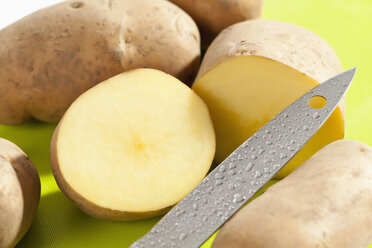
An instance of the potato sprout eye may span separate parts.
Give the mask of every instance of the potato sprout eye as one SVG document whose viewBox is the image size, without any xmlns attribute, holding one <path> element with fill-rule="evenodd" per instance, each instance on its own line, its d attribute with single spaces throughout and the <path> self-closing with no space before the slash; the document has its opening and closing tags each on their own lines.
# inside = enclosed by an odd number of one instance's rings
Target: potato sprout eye
<svg viewBox="0 0 372 248">
<path fill-rule="evenodd" d="M 84 3 L 82 2 L 73 2 L 73 4 L 72 2 L 70 6 L 73 8 L 80 8 L 84 6 Z"/>
</svg>

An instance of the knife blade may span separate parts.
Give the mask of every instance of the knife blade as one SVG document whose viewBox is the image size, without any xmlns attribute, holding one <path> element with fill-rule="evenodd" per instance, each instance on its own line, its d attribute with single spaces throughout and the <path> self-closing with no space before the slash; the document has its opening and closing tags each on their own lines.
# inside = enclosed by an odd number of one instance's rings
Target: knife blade
<svg viewBox="0 0 372 248">
<path fill-rule="evenodd" d="M 221 226 L 253 196 L 281 169 L 286 165 L 311 138 L 326 121 L 348 89 L 355 74 L 356 68 L 352 68 L 330 79 L 309 91 L 271 120 L 240 146 L 218 166 L 193 190 L 166 215 L 162 218 L 150 232 L 130 246 L 130 248 L 156 248 L 160 247 L 189 248 L 199 247 Z M 326 106 L 315 108 L 308 103 L 314 97 L 322 97 Z"/>
</svg>

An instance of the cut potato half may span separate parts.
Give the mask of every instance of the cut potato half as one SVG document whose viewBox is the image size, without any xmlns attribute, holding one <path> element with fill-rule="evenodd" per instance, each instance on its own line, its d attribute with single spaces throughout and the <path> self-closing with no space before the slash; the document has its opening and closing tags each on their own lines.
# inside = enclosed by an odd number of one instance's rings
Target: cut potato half
<svg viewBox="0 0 372 248">
<path fill-rule="evenodd" d="M 297 26 L 280 22 L 267 20 L 255 20 L 240 23 L 232 26 L 221 33 L 212 44 L 207 52 L 193 87 L 195 91 L 207 104 L 211 113 L 215 128 L 217 141 L 216 160 L 220 163 L 243 142 L 284 109 L 308 91 L 326 80 L 342 71 L 337 56 L 331 47 L 323 40 L 313 33 Z M 276 178 L 283 178 L 296 168 L 317 151 L 326 145 L 344 137 L 344 118 L 341 110 L 338 107 L 324 125 L 302 150 L 292 159 L 290 163 L 277 174 Z"/>
<path fill-rule="evenodd" d="M 215 135 L 211 119 L 206 105 L 192 90 L 175 78 L 160 71 L 149 69 L 138 69 L 114 77 L 96 86 L 79 97 L 68 110 L 55 131 L 51 148 L 51 156 L 53 172 L 60 188 L 77 206 L 90 215 L 99 218 L 113 220 L 129 220 L 140 219 L 162 214 L 188 194 L 204 177 L 210 168 L 215 152 Z"/>
</svg>

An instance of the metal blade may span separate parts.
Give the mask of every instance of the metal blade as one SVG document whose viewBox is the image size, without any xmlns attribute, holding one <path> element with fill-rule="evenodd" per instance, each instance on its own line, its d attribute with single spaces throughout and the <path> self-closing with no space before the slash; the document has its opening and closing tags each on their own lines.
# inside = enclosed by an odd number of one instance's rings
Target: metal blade
<svg viewBox="0 0 372 248">
<path fill-rule="evenodd" d="M 353 68 L 325 82 L 311 90 L 275 117 L 238 148 L 202 181 L 198 186 L 177 205 L 145 236 L 133 244 L 130 248 L 156 248 L 160 247 L 189 248 L 199 247 L 222 225 L 274 176 L 284 165 L 288 163 L 319 129 L 333 111 L 349 87 L 357 68 Z M 315 109 L 308 105 L 309 100 L 315 96 L 320 96 L 326 99 L 326 104 L 323 108 Z"/>
</svg>

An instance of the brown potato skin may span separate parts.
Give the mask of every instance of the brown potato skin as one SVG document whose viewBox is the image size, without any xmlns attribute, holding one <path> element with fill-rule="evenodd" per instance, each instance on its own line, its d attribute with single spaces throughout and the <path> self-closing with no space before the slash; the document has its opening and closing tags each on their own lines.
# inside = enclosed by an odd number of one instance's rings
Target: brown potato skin
<svg viewBox="0 0 372 248">
<path fill-rule="evenodd" d="M 166 213 L 174 206 L 169 206 L 165 208 L 161 209 L 156 209 L 152 211 L 144 212 L 128 212 L 120 211 L 99 206 L 93 203 L 76 192 L 68 183 L 64 178 L 59 166 L 57 151 L 57 143 L 59 130 L 60 126 L 63 121 L 63 117 L 61 121 L 58 125 L 53 135 L 51 143 L 50 155 L 53 174 L 58 185 L 62 192 L 79 208 L 84 212 L 89 215 L 96 218 L 104 220 L 119 221 L 128 221 L 139 220 L 153 217 L 161 215 Z"/>
<path fill-rule="evenodd" d="M 245 247 L 254 248 L 312 248 L 316 247 L 323 248 L 329 247 L 346 248 L 366 248 L 372 241 L 372 148 L 360 142 L 351 140 L 340 140 L 327 145 L 286 178 L 270 188 L 261 196 L 242 209 L 236 214 L 222 227 L 213 244 L 213 248 L 227 247 L 232 248 L 241 248 Z"/>
<path fill-rule="evenodd" d="M 263 0 L 193 0 L 169 0 L 179 6 L 183 9 L 196 21 L 200 28 L 203 38 L 207 37 L 212 40 L 222 30 L 235 23 L 260 17 Z"/>
<path fill-rule="evenodd" d="M 6 140 L 0 138 L 0 166 L 11 166 L 22 193 L 17 196 L 17 191 L 14 189 L 12 197 L 21 197 L 20 201 L 16 201 L 24 204 L 18 205 L 11 199 L 7 199 L 0 190 L 0 201 L 6 204 L 11 204 L 11 208 L 13 208 L 15 212 L 21 211 L 21 219 L 15 219 L 11 221 L 5 221 L 0 218 L 0 247 L 3 248 L 14 247 L 20 240 L 28 230 L 36 214 L 40 198 L 40 189 L 41 187 L 38 173 L 35 167 L 23 151 L 14 144 Z M 1 178 L 12 175 L 0 175 L 0 189 L 10 185 L 6 183 L 9 178 Z M 6 220 L 13 217 L 5 216 Z M 15 230 L 13 225 L 17 226 L 18 230 Z M 7 212 L 10 214 L 14 216 L 12 212 Z M 8 188 L 8 192 L 13 190 Z"/>
<path fill-rule="evenodd" d="M 292 24 L 274 20 L 256 19 L 258 20 L 249 20 L 235 24 L 223 30 L 212 43 L 209 47 L 200 66 L 195 82 L 210 70 L 227 60 L 235 57 L 244 56 L 259 56 L 278 61 L 295 69 L 321 83 L 342 72 L 342 66 L 337 54 L 333 48 L 322 38 L 316 34 L 302 27 Z M 338 105 L 343 115 L 345 121 L 346 102 L 344 97 Z"/>
<path fill-rule="evenodd" d="M 0 124 L 20 124 L 24 121 L 31 118 L 47 122 L 58 122 L 71 103 L 81 94 L 93 86 L 119 73 L 136 68 L 148 67 L 161 70 L 179 78 L 182 82 L 189 83 L 194 79 L 199 62 L 200 54 L 200 36 L 196 25 L 192 19 L 178 7 L 164 0 L 113 0 L 109 1 L 97 0 L 83 1 L 66 1 L 38 11 L 1 30 L 0 37 Z"/>
</svg>

